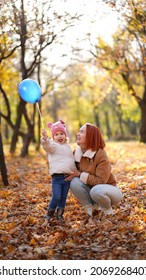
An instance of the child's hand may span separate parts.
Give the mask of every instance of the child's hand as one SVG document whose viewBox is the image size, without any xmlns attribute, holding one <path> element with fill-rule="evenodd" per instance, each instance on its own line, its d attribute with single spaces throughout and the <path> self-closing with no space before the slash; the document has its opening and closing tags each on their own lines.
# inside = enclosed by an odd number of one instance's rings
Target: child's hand
<svg viewBox="0 0 146 280">
<path fill-rule="evenodd" d="M 48 137 L 47 133 L 44 128 L 43 130 L 42 128 L 42 140 L 46 141 Z"/>
</svg>

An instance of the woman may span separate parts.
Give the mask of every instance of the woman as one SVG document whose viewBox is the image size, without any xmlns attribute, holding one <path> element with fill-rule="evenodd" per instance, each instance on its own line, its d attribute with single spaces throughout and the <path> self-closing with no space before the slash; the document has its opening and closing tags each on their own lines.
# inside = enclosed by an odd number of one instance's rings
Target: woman
<svg viewBox="0 0 146 280">
<path fill-rule="evenodd" d="M 74 154 L 76 165 L 78 170 L 71 174 L 66 180 L 71 180 L 70 188 L 72 192 L 77 199 L 86 210 L 91 217 L 94 206 L 99 206 L 103 210 L 105 214 L 112 214 L 112 205 L 118 204 L 122 198 L 122 194 L 120 190 L 116 185 L 116 181 L 115 178 L 111 172 L 111 168 L 108 157 L 105 150 L 105 143 L 101 133 L 100 129 L 93 124 L 87 123 L 81 127 L 77 135 L 77 143 L 79 147 L 77 147 Z"/>
</svg>

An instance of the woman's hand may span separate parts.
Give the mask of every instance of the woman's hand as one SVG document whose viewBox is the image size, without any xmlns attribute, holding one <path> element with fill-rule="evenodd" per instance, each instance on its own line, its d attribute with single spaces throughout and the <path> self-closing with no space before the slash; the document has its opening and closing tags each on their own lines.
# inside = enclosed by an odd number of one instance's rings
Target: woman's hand
<svg viewBox="0 0 146 280">
<path fill-rule="evenodd" d="M 67 176 L 65 179 L 65 181 L 70 181 L 75 177 L 80 177 L 81 172 L 78 170 L 77 170 L 73 172 L 68 175 Z"/>
<path fill-rule="evenodd" d="M 46 141 L 48 137 L 47 133 L 44 128 L 43 130 L 42 128 L 42 140 Z"/>
</svg>

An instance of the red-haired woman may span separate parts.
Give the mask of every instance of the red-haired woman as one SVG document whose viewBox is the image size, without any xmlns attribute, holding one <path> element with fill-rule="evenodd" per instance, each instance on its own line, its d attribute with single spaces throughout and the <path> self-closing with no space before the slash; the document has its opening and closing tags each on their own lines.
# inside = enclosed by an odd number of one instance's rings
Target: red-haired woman
<svg viewBox="0 0 146 280">
<path fill-rule="evenodd" d="M 78 146 L 75 151 L 74 155 L 76 164 L 78 170 L 70 175 L 66 180 L 71 180 L 70 188 L 72 192 L 77 199 L 86 210 L 91 217 L 92 215 L 93 206 L 97 205 L 103 210 L 105 214 L 113 214 L 112 205 L 118 204 L 122 198 L 122 194 L 120 190 L 116 185 L 116 181 L 114 176 L 111 172 L 111 166 L 107 155 L 105 149 L 105 143 L 103 137 L 99 128 L 93 124 L 87 123 L 81 127 L 77 135 L 77 142 Z"/>
</svg>

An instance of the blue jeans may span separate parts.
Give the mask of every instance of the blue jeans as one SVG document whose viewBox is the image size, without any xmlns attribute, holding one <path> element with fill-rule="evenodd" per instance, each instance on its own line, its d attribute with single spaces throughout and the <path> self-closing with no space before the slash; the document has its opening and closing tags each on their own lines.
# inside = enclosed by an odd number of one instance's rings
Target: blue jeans
<svg viewBox="0 0 146 280">
<path fill-rule="evenodd" d="M 69 190 L 70 185 L 70 181 L 65 181 L 65 175 L 63 174 L 55 174 L 53 175 L 52 176 L 52 193 L 53 195 L 50 203 L 48 208 L 54 209 L 55 210 L 57 208 L 61 208 L 63 209 L 65 207 L 67 195 Z"/>
</svg>

